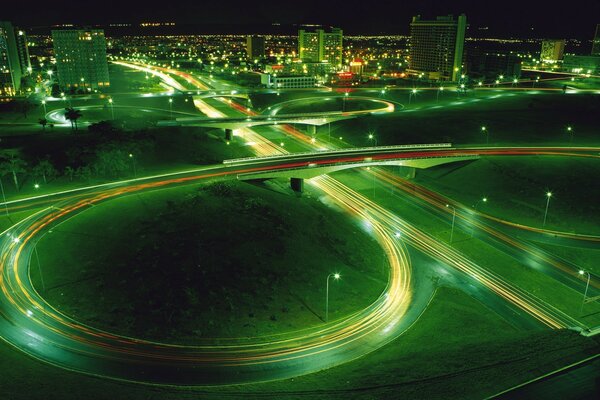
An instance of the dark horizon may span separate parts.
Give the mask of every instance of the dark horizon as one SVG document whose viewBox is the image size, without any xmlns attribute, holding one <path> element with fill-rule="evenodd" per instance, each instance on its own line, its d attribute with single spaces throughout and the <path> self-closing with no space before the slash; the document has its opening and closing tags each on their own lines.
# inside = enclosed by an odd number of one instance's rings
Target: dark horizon
<svg viewBox="0 0 600 400">
<path fill-rule="evenodd" d="M 470 0 L 458 0 L 451 3 L 427 0 L 414 4 L 382 4 L 375 7 L 365 2 L 353 0 L 333 1 L 323 4 L 313 0 L 302 2 L 303 7 L 249 3 L 236 0 L 218 3 L 201 4 L 184 1 L 163 9 L 138 0 L 123 2 L 109 0 L 91 5 L 76 6 L 64 0 L 57 0 L 50 5 L 36 1 L 5 4 L 2 18 L 26 29 L 38 30 L 61 24 L 87 25 L 132 24 L 134 29 L 140 22 L 174 22 L 177 26 L 171 30 L 177 34 L 182 29 L 187 33 L 293 33 L 293 25 L 312 24 L 336 26 L 342 28 L 346 34 L 407 34 L 412 16 L 421 15 L 425 18 L 433 18 L 438 15 L 466 13 L 470 28 L 467 34 L 476 37 L 493 35 L 503 37 L 570 38 L 592 40 L 596 24 L 600 23 L 600 1 L 581 1 L 576 8 L 555 8 L 549 2 L 534 1 L 522 4 L 517 7 L 499 7 L 498 11 L 491 11 L 489 3 Z M 44 10 L 33 14 L 31 10 Z M 259 29 L 266 31 L 252 31 Z"/>
</svg>

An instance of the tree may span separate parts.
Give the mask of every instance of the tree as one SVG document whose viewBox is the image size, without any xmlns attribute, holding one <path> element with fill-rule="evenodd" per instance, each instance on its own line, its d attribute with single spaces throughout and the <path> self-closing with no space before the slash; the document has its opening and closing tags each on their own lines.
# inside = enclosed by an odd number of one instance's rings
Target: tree
<svg viewBox="0 0 600 400">
<path fill-rule="evenodd" d="M 64 175 L 68 176 L 70 181 L 72 181 L 75 173 L 74 167 L 73 169 L 71 166 L 67 166 L 64 171 Z"/>
<path fill-rule="evenodd" d="M 104 146 L 96 151 L 96 159 L 92 166 L 93 171 L 97 173 L 98 175 L 111 178 L 120 176 L 130 169 L 131 165 L 131 161 L 129 155 L 130 152 L 122 148 L 115 146 Z"/>
<path fill-rule="evenodd" d="M 45 132 L 45 128 L 48 123 L 48 120 L 45 118 L 41 118 L 40 120 L 39 118 L 39 123 L 42 127 Z"/>
<path fill-rule="evenodd" d="M 85 180 L 89 181 L 90 180 L 92 176 L 92 172 L 90 167 L 88 166 L 82 166 L 75 171 L 75 175 L 78 179 Z"/>
<path fill-rule="evenodd" d="M 13 179 L 16 189 L 19 190 L 18 174 L 26 172 L 25 167 L 28 164 L 21 157 L 20 151 L 17 149 L 7 149 L 0 151 L 0 175 L 3 176 L 8 174 L 12 174 Z"/>
<path fill-rule="evenodd" d="M 77 124 L 77 120 L 82 117 L 82 115 L 81 111 L 73 108 L 65 108 L 65 112 L 64 114 L 65 118 L 71 122 L 72 129 L 77 130 L 78 128 Z"/>
<path fill-rule="evenodd" d="M 42 177 L 45 184 L 47 183 L 47 179 L 55 177 L 58 173 L 52 164 L 48 159 L 44 159 L 37 164 L 33 169 L 34 176 L 38 177 Z"/>
</svg>

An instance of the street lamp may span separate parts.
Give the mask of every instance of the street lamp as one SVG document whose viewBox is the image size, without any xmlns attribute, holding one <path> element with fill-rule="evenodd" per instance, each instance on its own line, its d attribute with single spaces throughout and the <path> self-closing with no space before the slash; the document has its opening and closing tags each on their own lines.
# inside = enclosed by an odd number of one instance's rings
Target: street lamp
<svg viewBox="0 0 600 400">
<path fill-rule="evenodd" d="M 349 95 L 348 91 L 347 93 L 346 91 L 343 98 L 343 110 L 341 111 L 345 112 L 346 104 L 346 100 Z"/>
<path fill-rule="evenodd" d="M 131 153 L 129 153 L 129 157 L 132 161 L 133 170 L 134 174 L 134 178 L 136 178 L 136 168 L 134 155 Z"/>
<path fill-rule="evenodd" d="M 449 204 L 446 204 L 447 209 L 448 208 L 452 208 L 453 210 L 453 214 L 452 223 L 450 240 L 450 244 L 452 244 L 453 237 L 453 233 L 455 224 L 456 211 L 455 207 Z"/>
<path fill-rule="evenodd" d="M 170 110 L 170 119 L 173 119 L 173 112 L 172 107 L 173 99 L 171 98 L 169 98 L 169 102 Z"/>
<path fill-rule="evenodd" d="M 369 140 L 373 140 L 375 144 L 375 148 L 377 145 L 377 139 L 373 133 L 369 133 L 368 138 Z"/>
<path fill-rule="evenodd" d="M 414 88 L 409 92 L 409 106 L 411 103 L 412 96 L 415 96 L 416 98 L 417 90 L 418 89 Z"/>
<path fill-rule="evenodd" d="M 444 91 L 444 87 L 442 86 L 440 86 L 437 92 L 436 101 L 436 102 L 439 101 L 439 97 L 440 93 Z"/>
<path fill-rule="evenodd" d="M 44 117 L 47 113 L 46 104 L 46 101 L 44 100 L 42 100 L 41 103 L 43 105 L 44 111 Z"/>
<path fill-rule="evenodd" d="M 573 136 L 574 134 L 572 126 L 568 125 L 566 129 L 567 131 L 570 135 L 570 142 L 574 141 L 573 140 Z"/>
<path fill-rule="evenodd" d="M 486 144 L 489 144 L 489 132 L 487 131 L 487 127 L 485 126 L 481 126 L 481 130 L 486 136 Z"/>
<path fill-rule="evenodd" d="M 108 101 L 111 108 L 111 113 L 113 121 L 114 119 L 114 112 L 113 99 L 111 98 L 109 98 Z"/>
<path fill-rule="evenodd" d="M 545 226 L 546 222 L 547 215 L 549 204 L 550 198 L 552 197 L 552 193 L 549 191 L 546 193 L 547 201 L 545 209 L 544 217 L 543 222 L 543 226 Z"/>
<path fill-rule="evenodd" d="M 583 306 L 585 302 L 587 295 L 587 293 L 589 286 L 591 275 L 589 272 L 583 270 L 579 270 L 579 275 L 582 275 L 587 274 L 587 281 L 582 302 L 580 309 L 580 314 L 581 314 L 583 310 Z"/>
<path fill-rule="evenodd" d="M 327 276 L 326 285 L 326 305 L 325 322 L 328 322 L 328 318 L 329 300 L 329 280 L 332 276 L 335 280 L 340 280 L 340 274 L 338 273 L 331 273 Z"/>
<path fill-rule="evenodd" d="M 478 206 L 480 202 L 487 203 L 487 197 L 484 197 L 482 198 L 476 202 L 474 206 L 474 210 L 477 210 L 477 206 Z M 475 224 L 473 222 L 471 232 L 471 237 L 475 236 L 474 235 L 474 226 Z"/>
</svg>

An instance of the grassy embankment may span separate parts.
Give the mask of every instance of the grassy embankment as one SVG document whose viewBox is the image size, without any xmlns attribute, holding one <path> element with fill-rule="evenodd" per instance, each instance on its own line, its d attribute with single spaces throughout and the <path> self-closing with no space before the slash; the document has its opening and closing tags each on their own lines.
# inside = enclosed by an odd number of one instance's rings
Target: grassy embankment
<svg viewBox="0 0 600 400">
<path fill-rule="evenodd" d="M 375 300 L 385 287 L 387 273 L 385 257 L 379 245 L 341 214 L 332 211 L 308 196 L 298 198 L 245 184 L 228 182 L 198 187 L 186 186 L 128 196 L 97 205 L 47 234 L 38 245 L 46 289 L 44 296 L 61 311 L 90 325 L 131 336 L 195 344 L 200 337 L 250 337 L 301 329 L 321 324 L 324 313 L 325 281 L 328 273 L 339 272 L 343 279 L 331 283 L 330 302 L 330 320 L 362 309 Z M 37 271 L 32 271 L 34 282 L 38 283 Z"/>
<path fill-rule="evenodd" d="M 251 385 L 205 388 L 169 388 L 108 381 L 62 370 L 36 361 L 0 342 L 0 368 L 3 372 L 1 386 L 8 399 L 72 399 L 92 396 L 99 399 L 127 398 L 132 400 L 154 398 L 169 399 L 219 399 L 268 398 L 289 399 L 362 399 L 367 398 L 480 399 L 564 365 L 598 352 L 599 342 L 567 331 L 518 332 L 478 302 L 456 290 L 441 288 L 437 292 L 431 304 L 419 320 L 408 332 L 385 347 L 351 363 L 317 373 L 293 379 Z"/>
</svg>

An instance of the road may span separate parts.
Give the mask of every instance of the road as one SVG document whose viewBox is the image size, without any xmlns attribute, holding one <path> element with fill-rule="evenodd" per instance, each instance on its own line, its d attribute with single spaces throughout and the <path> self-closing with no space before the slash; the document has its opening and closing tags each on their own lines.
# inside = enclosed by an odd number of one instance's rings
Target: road
<svg viewBox="0 0 600 400">
<path fill-rule="evenodd" d="M 375 202 L 331 177 L 323 176 L 313 179 L 311 185 L 331 198 L 355 217 L 365 222 L 386 253 L 390 264 L 389 282 L 383 293 L 368 307 L 349 317 L 298 333 L 256 338 L 226 339 L 200 343 L 196 346 L 178 346 L 119 336 L 86 326 L 62 314 L 44 301 L 32 285 L 28 271 L 32 253 L 38 240 L 59 224 L 101 202 L 142 191 L 184 184 L 197 184 L 207 179 L 226 178 L 250 172 L 286 169 L 296 164 L 307 165 L 312 162 L 335 163 L 348 154 L 325 157 L 313 154 L 299 161 L 298 156 L 285 156 L 284 148 L 266 140 L 249 128 L 239 132 L 244 140 L 254 142 L 253 149 L 260 155 L 281 154 L 281 157 L 248 160 L 232 165 L 213 166 L 187 172 L 127 181 L 49 196 L 10 202 L 10 207 L 27 207 L 29 202 L 38 206 L 48 200 L 52 205 L 13 226 L 0 236 L 0 254 L 2 270 L 0 276 L 0 333 L 5 340 L 19 349 L 41 360 L 72 370 L 120 379 L 169 384 L 205 384 L 236 383 L 283 378 L 316 371 L 354 359 L 377 349 L 402 334 L 418 317 L 426 307 L 434 289 L 426 268 L 413 269 L 412 258 L 418 259 L 423 265 L 430 263 L 450 274 L 449 281 L 455 281 L 506 318 L 524 327 L 562 328 L 573 325 L 574 321 L 528 293 L 515 287 L 501 277 L 485 269 Z M 536 148 L 515 148 L 435 149 L 439 152 L 470 151 L 474 154 L 514 155 L 519 154 L 590 156 L 597 148 Z M 208 115 L 220 112 L 205 102 L 197 105 Z M 407 152 L 387 152 L 384 157 L 407 157 Z M 198 87 L 205 84 L 184 74 L 186 81 Z M 422 151 L 413 151 L 413 157 L 423 156 Z M 309 147 L 311 142 L 301 139 Z M 241 111 L 233 107 L 232 112 Z"/>
</svg>

